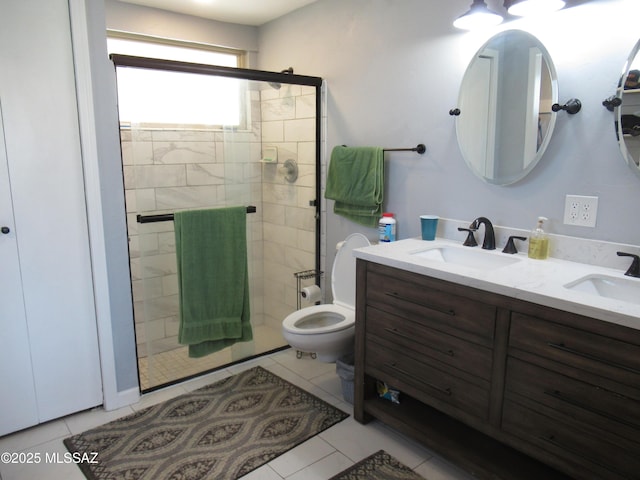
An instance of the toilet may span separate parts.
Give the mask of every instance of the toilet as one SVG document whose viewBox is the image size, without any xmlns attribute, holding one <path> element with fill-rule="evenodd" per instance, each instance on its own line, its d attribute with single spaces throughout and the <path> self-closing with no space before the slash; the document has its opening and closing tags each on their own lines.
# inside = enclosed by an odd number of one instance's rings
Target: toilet
<svg viewBox="0 0 640 480">
<path fill-rule="evenodd" d="M 290 346 L 302 352 L 315 353 L 318 360 L 325 362 L 334 362 L 344 355 L 352 352 L 354 347 L 355 323 L 356 259 L 353 254 L 354 249 L 365 247 L 371 244 L 363 234 L 355 233 L 347 237 L 338 250 L 333 265 L 331 279 L 331 286 L 334 300 L 332 304 L 325 304 L 306 307 L 292 313 L 285 318 L 282 323 L 283 335 Z"/>
</svg>

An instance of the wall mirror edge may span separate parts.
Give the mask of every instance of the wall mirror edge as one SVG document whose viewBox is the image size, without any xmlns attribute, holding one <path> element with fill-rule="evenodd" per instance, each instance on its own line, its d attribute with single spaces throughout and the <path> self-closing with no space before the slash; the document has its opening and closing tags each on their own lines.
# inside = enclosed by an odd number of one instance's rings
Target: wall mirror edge
<svg viewBox="0 0 640 480">
<path fill-rule="evenodd" d="M 614 109 L 614 126 L 621 155 L 623 159 L 635 173 L 640 178 L 640 85 L 638 77 L 640 70 L 640 39 L 632 49 L 622 71 L 615 96 L 617 100 Z M 635 71 L 635 75 L 630 75 Z"/>
</svg>

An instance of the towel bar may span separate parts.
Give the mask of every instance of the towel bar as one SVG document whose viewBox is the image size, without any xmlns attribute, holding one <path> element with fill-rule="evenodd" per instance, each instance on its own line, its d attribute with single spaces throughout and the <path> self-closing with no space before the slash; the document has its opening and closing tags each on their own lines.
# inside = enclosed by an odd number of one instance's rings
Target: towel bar
<svg viewBox="0 0 640 480">
<path fill-rule="evenodd" d="M 423 144 L 419 144 L 415 147 L 411 148 L 383 148 L 383 152 L 396 151 L 414 151 L 418 153 L 419 154 L 424 154 L 426 151 L 426 146 Z"/>
<path fill-rule="evenodd" d="M 138 214 L 136 218 L 138 223 L 147 223 L 167 221 L 174 221 L 174 214 L 169 214 L 147 215 L 145 216 Z M 254 206 L 247 206 L 247 213 L 255 213 L 258 209 Z"/>
<path fill-rule="evenodd" d="M 398 151 L 413 151 L 418 153 L 419 154 L 424 154 L 426 151 L 426 146 L 423 144 L 419 144 L 415 147 L 411 148 L 383 148 L 383 152 Z M 342 145 L 343 147 L 347 147 L 347 145 Z"/>
</svg>

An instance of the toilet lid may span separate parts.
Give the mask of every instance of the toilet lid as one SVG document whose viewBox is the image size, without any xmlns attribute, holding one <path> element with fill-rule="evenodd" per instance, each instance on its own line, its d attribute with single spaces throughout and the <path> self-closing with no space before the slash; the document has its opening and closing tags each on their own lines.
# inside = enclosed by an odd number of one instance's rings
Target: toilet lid
<svg viewBox="0 0 640 480">
<path fill-rule="evenodd" d="M 331 285 L 334 303 L 351 308 L 355 308 L 356 275 L 356 259 L 353 254 L 354 249 L 365 247 L 370 245 L 369 240 L 363 235 L 359 233 L 355 233 L 348 236 L 341 247 L 338 251 L 334 260 L 332 271 Z"/>
</svg>

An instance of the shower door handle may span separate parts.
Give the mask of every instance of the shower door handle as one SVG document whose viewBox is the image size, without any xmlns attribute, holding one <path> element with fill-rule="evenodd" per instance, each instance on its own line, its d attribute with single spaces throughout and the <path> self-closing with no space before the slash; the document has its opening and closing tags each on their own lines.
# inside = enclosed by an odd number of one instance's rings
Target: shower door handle
<svg viewBox="0 0 640 480">
<path fill-rule="evenodd" d="M 9 234 L 10 232 L 10 228 L 6 226 L 2 226 L 1 228 L 0 226 L 0 232 L 3 234 Z"/>
</svg>

